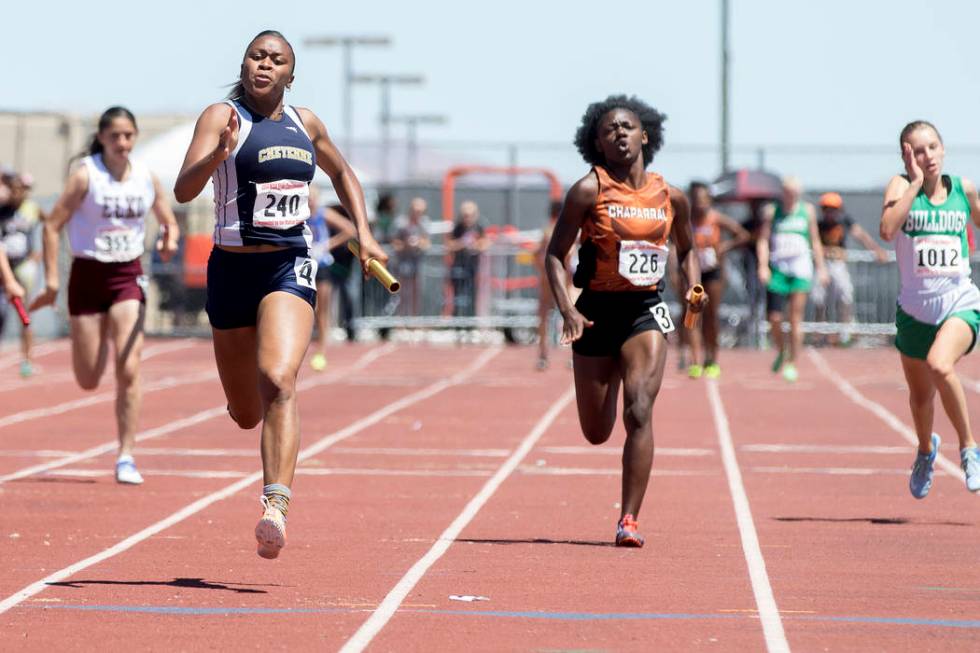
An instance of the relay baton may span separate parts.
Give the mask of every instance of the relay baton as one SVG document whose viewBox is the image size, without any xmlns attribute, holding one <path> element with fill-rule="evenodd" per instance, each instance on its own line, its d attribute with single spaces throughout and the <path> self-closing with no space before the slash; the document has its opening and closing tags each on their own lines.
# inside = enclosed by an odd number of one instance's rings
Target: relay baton
<svg viewBox="0 0 980 653">
<path fill-rule="evenodd" d="M 400 283 L 378 259 L 370 258 L 367 266 L 369 274 L 379 281 L 391 294 L 398 293 L 400 289 Z M 348 249 L 356 256 L 360 257 L 360 246 L 358 240 L 352 239 L 346 242 Z"/>
<path fill-rule="evenodd" d="M 693 329 L 698 327 L 700 323 L 700 305 L 701 299 L 704 293 L 703 285 L 697 284 L 691 288 L 691 298 L 688 305 L 684 320 L 684 326 L 689 329 Z"/>
<path fill-rule="evenodd" d="M 29 315 L 25 309 L 22 299 L 18 297 L 12 297 L 11 301 L 22 323 L 25 327 L 30 325 L 31 321 Z"/>
</svg>

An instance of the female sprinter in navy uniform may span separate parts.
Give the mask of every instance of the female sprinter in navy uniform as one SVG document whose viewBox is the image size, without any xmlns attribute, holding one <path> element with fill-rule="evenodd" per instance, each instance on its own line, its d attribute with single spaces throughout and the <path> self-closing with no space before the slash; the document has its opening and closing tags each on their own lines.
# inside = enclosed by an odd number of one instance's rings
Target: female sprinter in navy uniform
<svg viewBox="0 0 980 653">
<path fill-rule="evenodd" d="M 651 418 L 654 401 L 660 389 L 667 349 L 665 334 L 675 329 L 660 294 L 668 253 L 668 239 L 673 239 L 687 288 L 701 282 L 697 258 L 693 253 L 688 201 L 683 191 L 667 184 L 660 175 L 645 170 L 662 144 L 663 115 L 636 98 L 615 95 L 587 107 L 574 142 L 592 170 L 570 188 L 549 246 L 546 262 L 551 288 L 564 320 L 562 343 L 572 343 L 574 372 L 579 419 L 585 438 L 594 445 L 608 440 L 616 418 L 618 393 L 622 381 L 624 397 L 624 423 L 627 434 L 623 455 L 622 505 L 615 541 L 618 546 L 640 547 L 644 544 L 636 521 L 648 483 L 654 450 Z M 563 262 L 580 229 L 582 234 L 575 284 L 584 290 L 573 306 L 566 287 Z M 699 311 L 708 298 L 704 293 L 695 309 Z"/>
<path fill-rule="evenodd" d="M 106 368 L 110 340 L 115 349 L 116 413 L 119 447 L 115 473 L 117 482 L 134 485 L 144 482 L 131 457 L 141 402 L 139 367 L 142 347 L 145 300 L 145 283 L 140 260 L 144 252 L 145 216 L 152 209 L 162 229 L 157 247 L 166 262 L 176 250 L 180 230 L 157 178 L 143 165 L 129 156 L 138 134 L 135 118 L 129 110 L 119 106 L 107 109 L 100 118 L 97 131 L 80 165 L 68 178 L 65 189 L 44 222 L 43 237 L 46 289 L 32 302 L 31 311 L 54 303 L 60 286 L 58 264 L 60 232 L 66 225 L 73 257 L 68 284 L 68 303 L 73 370 L 78 386 L 90 391 L 97 387 Z"/>
<path fill-rule="evenodd" d="M 262 422 L 261 450 L 264 474 L 263 515 L 255 529 L 259 556 L 276 558 L 285 543 L 285 524 L 300 441 L 295 379 L 311 337 L 316 293 L 316 261 L 310 257 L 309 188 L 317 164 L 328 174 L 341 201 L 353 217 L 361 245 L 362 265 L 370 258 L 388 259 L 369 232 L 361 184 L 329 138 L 323 124 L 310 110 L 284 105 L 284 93 L 292 85 L 295 60 L 293 48 L 279 32 L 263 31 L 250 42 L 241 65 L 240 77 L 226 102 L 211 105 L 201 114 L 174 189 L 177 200 L 185 203 L 199 194 L 209 179 L 213 181 L 216 213 L 215 244 L 208 263 L 207 309 L 213 333 L 216 362 L 233 421 L 246 430 Z"/>
</svg>

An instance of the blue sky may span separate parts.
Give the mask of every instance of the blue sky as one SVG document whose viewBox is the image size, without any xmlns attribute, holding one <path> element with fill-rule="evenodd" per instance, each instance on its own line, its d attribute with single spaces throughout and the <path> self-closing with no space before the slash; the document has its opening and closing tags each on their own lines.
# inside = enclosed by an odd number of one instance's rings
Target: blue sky
<svg viewBox="0 0 980 653">
<path fill-rule="evenodd" d="M 716 155 L 670 154 L 680 144 L 716 144 L 719 130 L 719 0 L 609 4 L 573 0 L 559 3 L 509 0 L 476 3 L 414 2 L 215 2 L 178 0 L 150 5 L 91 0 L 70 5 L 50 2 L 17 3 L 4 7 L 8 64 L 0 108 L 96 112 L 113 103 L 124 103 L 137 113 L 171 111 L 198 113 L 234 79 L 246 43 L 264 28 L 280 29 L 297 47 L 297 78 L 289 102 L 310 107 L 341 137 L 340 51 L 303 47 L 303 38 L 319 34 L 350 33 L 388 34 L 395 40 L 391 48 L 356 52 L 356 71 L 423 73 L 428 81 L 423 88 L 394 89 L 394 110 L 399 113 L 444 113 L 452 121 L 446 126 L 421 128 L 422 139 L 569 143 L 584 107 L 612 92 L 636 93 L 669 115 L 662 166 L 687 177 L 700 167 L 708 177 L 718 165 Z M 974 48 L 980 5 L 966 0 L 930 3 L 903 0 L 825 0 L 821 2 L 732 0 L 732 138 L 735 145 L 820 144 L 892 147 L 904 122 L 922 116 L 937 122 L 950 149 L 949 164 L 968 176 L 980 176 L 980 154 L 956 154 L 956 146 L 980 143 L 975 115 L 980 102 L 980 74 Z M 769 157 L 768 162 L 790 171 L 884 181 L 899 162 L 886 152 L 867 157 Z M 374 86 L 355 90 L 355 138 L 377 137 L 378 91 Z M 561 158 L 565 167 L 576 165 L 570 144 L 568 152 L 536 154 L 528 158 Z M 754 162 L 754 154 L 744 153 L 737 161 Z"/>
</svg>

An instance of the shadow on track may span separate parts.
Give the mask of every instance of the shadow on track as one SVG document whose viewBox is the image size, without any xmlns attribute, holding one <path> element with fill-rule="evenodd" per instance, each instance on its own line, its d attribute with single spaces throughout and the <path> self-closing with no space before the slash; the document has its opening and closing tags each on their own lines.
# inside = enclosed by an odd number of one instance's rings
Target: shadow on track
<svg viewBox="0 0 980 653">
<path fill-rule="evenodd" d="M 866 523 L 876 525 L 903 525 L 907 524 L 924 525 L 957 526 L 968 526 L 973 525 L 968 523 L 951 521 L 927 521 L 915 520 L 907 518 L 869 517 L 839 518 L 829 517 L 773 517 L 774 520 L 782 522 L 818 522 L 841 523 Z"/>
<path fill-rule="evenodd" d="M 522 544 L 538 544 L 561 545 L 587 546 L 600 547 L 613 547 L 615 543 L 604 541 L 574 540 L 556 540 L 544 538 L 524 539 L 491 539 L 461 538 L 454 541 L 460 543 L 492 544 L 499 545 Z"/>
<path fill-rule="evenodd" d="M 80 588 L 90 585 L 147 586 L 161 586 L 183 588 L 217 590 L 223 590 L 246 594 L 258 594 L 267 593 L 267 590 L 253 589 L 247 584 L 226 584 L 219 582 L 210 582 L 200 578 L 176 578 L 171 581 L 129 581 L 107 580 L 78 580 L 46 583 L 50 586 Z M 279 587 L 279 585 L 259 585 L 266 587 Z"/>
<path fill-rule="evenodd" d="M 27 476 L 11 481 L 14 483 L 57 483 L 80 484 L 93 484 L 99 482 L 93 479 L 53 476 Z"/>
</svg>

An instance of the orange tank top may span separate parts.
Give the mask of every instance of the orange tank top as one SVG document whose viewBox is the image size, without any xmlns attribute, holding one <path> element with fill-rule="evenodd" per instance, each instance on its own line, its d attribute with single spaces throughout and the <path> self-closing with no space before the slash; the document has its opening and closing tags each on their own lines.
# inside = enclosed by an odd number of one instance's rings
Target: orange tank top
<svg viewBox="0 0 980 653">
<path fill-rule="evenodd" d="M 720 242 L 721 238 L 721 234 L 717 212 L 712 209 L 708 211 L 698 224 L 692 222 L 693 234 L 696 248 L 716 248 Z"/>
<path fill-rule="evenodd" d="M 717 248 L 721 241 L 721 231 L 717 212 L 712 209 L 696 224 L 692 222 L 692 228 L 695 248 L 702 271 L 709 271 L 718 268 L 720 264 Z"/>
<path fill-rule="evenodd" d="M 661 175 L 647 172 L 644 187 L 635 189 L 611 177 L 603 167 L 596 165 L 593 169 L 598 179 L 599 189 L 596 203 L 582 226 L 582 243 L 591 240 L 596 248 L 596 269 L 588 288 L 597 291 L 649 291 L 657 288 L 666 271 L 669 236 L 673 219 L 673 210 L 668 186 Z"/>
</svg>

